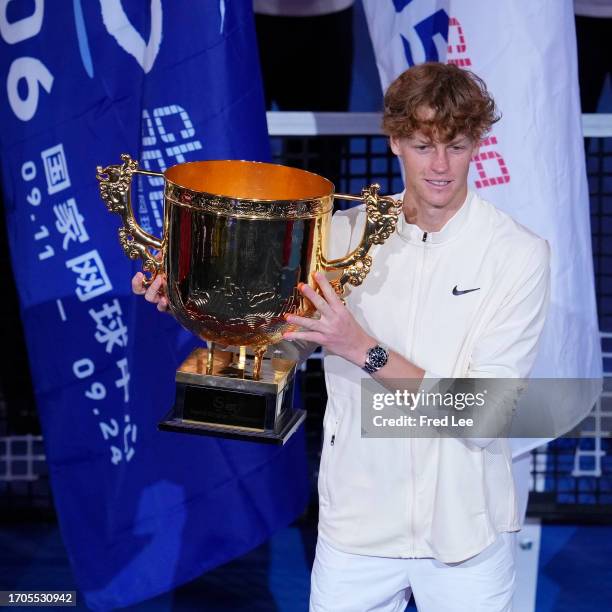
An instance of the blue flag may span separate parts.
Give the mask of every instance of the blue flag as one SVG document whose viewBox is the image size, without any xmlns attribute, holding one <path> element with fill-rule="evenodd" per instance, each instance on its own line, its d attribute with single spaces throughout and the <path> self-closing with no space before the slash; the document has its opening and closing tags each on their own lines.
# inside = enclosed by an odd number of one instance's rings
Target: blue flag
<svg viewBox="0 0 612 612">
<path fill-rule="evenodd" d="M 174 402 L 174 371 L 197 342 L 172 319 L 130 294 L 130 278 L 140 265 L 126 260 L 117 238 L 118 218 L 109 214 L 98 194 L 95 166 L 119 163 L 120 153 L 127 152 L 152 171 L 195 159 L 269 159 L 269 149 L 251 5 L 251 0 L 142 0 L 138 2 L 75 0 L 71 3 L 3 3 L 0 15 L 2 93 L 0 143 L 2 182 L 11 250 L 56 507 L 62 533 L 77 582 L 91 608 L 101 610 L 127 605 L 162 593 L 260 544 L 277 528 L 292 521 L 305 506 L 308 494 L 303 432 L 297 433 L 284 447 L 158 432 L 155 426 Z M 160 235 L 163 206 L 161 178 L 145 177 L 135 187 L 133 202 L 144 230 Z"/>
</svg>

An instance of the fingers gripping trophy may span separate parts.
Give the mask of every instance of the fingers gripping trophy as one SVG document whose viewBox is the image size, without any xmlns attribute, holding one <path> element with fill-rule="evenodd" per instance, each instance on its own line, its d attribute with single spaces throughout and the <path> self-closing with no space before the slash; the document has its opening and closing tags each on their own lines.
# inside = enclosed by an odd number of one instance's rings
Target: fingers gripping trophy
<svg viewBox="0 0 612 612">
<path fill-rule="evenodd" d="M 206 342 L 207 346 L 195 349 L 176 372 L 176 402 L 159 426 L 162 430 L 228 437 L 283 444 L 305 419 L 305 411 L 292 408 L 296 361 L 265 356 L 267 348 L 281 340 L 283 333 L 296 328 L 284 318 L 289 314 L 307 317 L 314 313 L 314 305 L 297 290 L 302 282 L 314 286 L 313 273 L 321 271 L 328 273 L 334 289 L 340 296 L 346 283 L 360 285 L 371 268 L 370 247 L 384 242 L 394 231 L 402 202 L 378 195 L 378 184 L 363 189 L 361 197 L 335 194 L 333 184 L 323 177 L 298 169 L 274 164 L 233 160 L 181 163 L 166 170 L 163 174 L 139 169 L 137 161 L 123 153 L 121 164 L 96 168 L 101 196 L 110 212 L 120 215 L 119 240 L 127 256 L 142 259 L 147 285 L 159 274 L 165 274 L 167 307 L 182 326 Z M 327 256 L 334 198 L 365 202 L 367 216 L 361 243 L 344 258 L 331 260 Z M 161 240 L 143 230 L 135 218 L 131 201 L 132 178 L 137 173 L 164 178 L 164 224 Z"/>
</svg>

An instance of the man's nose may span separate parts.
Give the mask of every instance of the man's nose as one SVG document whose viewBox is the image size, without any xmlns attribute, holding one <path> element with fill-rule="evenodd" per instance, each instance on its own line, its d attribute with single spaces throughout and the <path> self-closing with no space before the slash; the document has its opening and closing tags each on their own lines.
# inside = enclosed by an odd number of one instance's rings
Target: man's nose
<svg viewBox="0 0 612 612">
<path fill-rule="evenodd" d="M 447 171 L 449 166 L 448 161 L 448 155 L 446 150 L 441 148 L 435 150 L 434 157 L 432 161 L 432 169 L 437 173 L 443 173 Z"/>
</svg>

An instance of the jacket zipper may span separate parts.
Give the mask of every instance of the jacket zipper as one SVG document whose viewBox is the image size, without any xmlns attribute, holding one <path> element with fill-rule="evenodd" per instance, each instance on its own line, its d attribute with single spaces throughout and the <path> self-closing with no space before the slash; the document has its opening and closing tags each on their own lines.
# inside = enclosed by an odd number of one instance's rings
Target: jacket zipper
<svg viewBox="0 0 612 612">
<path fill-rule="evenodd" d="M 324 475 L 325 487 L 327 494 L 327 498 L 330 505 L 331 505 L 331 492 L 329 470 L 330 472 L 330 463 L 332 460 L 330 453 L 333 451 L 329 450 L 327 456 L 327 460 L 325 466 L 325 473 Z M 339 418 L 335 418 L 334 421 L 334 428 L 333 428 L 329 443 L 332 448 L 335 444 L 335 441 L 339 423 Z"/>
<path fill-rule="evenodd" d="M 409 469 L 410 482 L 409 493 L 410 497 L 409 502 L 409 557 L 414 557 L 416 548 L 415 543 L 416 538 L 415 531 L 415 517 L 416 493 L 414 457 L 415 457 L 414 446 L 414 439 L 408 438 L 406 441 L 408 445 L 409 457 L 410 464 Z M 412 301 L 413 307 L 411 310 L 409 321 L 409 333 L 408 338 L 413 339 L 415 335 L 417 312 L 417 307 L 421 290 L 426 250 L 428 245 L 424 244 L 422 247 L 418 248 L 419 253 L 418 264 L 416 270 L 413 295 L 415 296 Z M 421 241 L 426 243 L 427 236 L 427 232 L 424 233 Z M 414 356 L 410 351 L 408 354 L 412 357 Z"/>
</svg>

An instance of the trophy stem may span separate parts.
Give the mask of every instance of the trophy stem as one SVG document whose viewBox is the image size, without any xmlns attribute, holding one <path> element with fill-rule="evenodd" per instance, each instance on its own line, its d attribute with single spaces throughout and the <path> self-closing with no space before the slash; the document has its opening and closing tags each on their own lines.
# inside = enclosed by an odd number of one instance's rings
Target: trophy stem
<svg viewBox="0 0 612 612">
<path fill-rule="evenodd" d="M 239 347 L 238 364 L 238 369 L 242 370 L 244 372 L 246 364 L 246 346 L 242 345 Z"/>
<path fill-rule="evenodd" d="M 253 380 L 259 380 L 261 375 L 261 370 L 263 357 L 266 351 L 267 347 L 266 345 L 255 348 L 254 351 L 253 378 Z"/>
<path fill-rule="evenodd" d="M 214 342 L 208 342 L 207 360 L 206 367 L 206 375 L 213 375 L 214 353 L 216 347 Z"/>
</svg>

